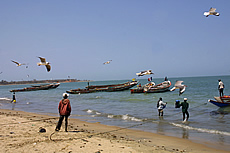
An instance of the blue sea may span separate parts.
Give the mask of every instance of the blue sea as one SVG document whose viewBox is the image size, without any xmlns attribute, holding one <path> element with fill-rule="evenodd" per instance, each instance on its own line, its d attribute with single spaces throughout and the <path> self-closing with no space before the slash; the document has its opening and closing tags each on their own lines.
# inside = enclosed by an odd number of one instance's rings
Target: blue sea
<svg viewBox="0 0 230 153">
<path fill-rule="evenodd" d="M 214 96 L 219 96 L 218 87 L 218 79 L 221 79 L 225 85 L 224 94 L 226 95 L 230 95 L 230 76 L 211 76 L 209 77 L 196 77 L 168 78 L 172 83 L 171 89 L 177 80 L 182 80 L 187 87 L 185 92 L 180 97 L 178 90 L 161 93 L 150 93 L 146 94 L 142 93 L 138 94 L 131 94 L 129 90 L 117 92 L 101 92 L 85 94 L 70 94 L 69 98 L 71 102 L 72 110 L 71 118 L 75 118 L 90 122 L 99 122 L 106 125 L 113 125 L 126 128 L 129 128 L 156 133 L 163 135 L 173 136 L 185 139 L 189 139 L 201 143 L 205 143 L 209 142 L 221 146 L 225 149 L 230 150 L 228 146 L 230 143 L 230 107 L 220 108 L 208 102 L 209 99 L 214 99 Z M 23 88 L 31 85 L 16 85 L 0 86 L 0 108 L 5 109 L 11 109 L 50 115 L 58 116 L 58 112 L 57 108 L 59 102 L 62 98 L 62 94 L 67 90 L 86 87 L 88 83 L 86 82 L 74 82 L 70 83 L 63 83 L 56 89 L 25 92 L 17 92 L 16 95 L 17 103 L 15 104 L 10 103 L 13 94 L 8 90 Z M 184 123 L 182 121 L 182 117 L 181 108 L 175 108 L 175 100 L 183 101 L 186 96 L 190 105 L 189 111 L 190 115 L 188 122 Z M 160 97 L 162 97 L 164 102 L 167 102 L 167 106 L 164 110 L 164 117 L 158 117 L 157 102 Z M 112 84 L 123 83 L 130 80 L 112 80 L 110 81 L 96 81 L 90 82 L 90 85 Z M 143 85 L 148 83 L 147 79 L 142 79 L 136 78 Z M 157 84 L 163 82 L 164 78 L 152 79 Z"/>
</svg>

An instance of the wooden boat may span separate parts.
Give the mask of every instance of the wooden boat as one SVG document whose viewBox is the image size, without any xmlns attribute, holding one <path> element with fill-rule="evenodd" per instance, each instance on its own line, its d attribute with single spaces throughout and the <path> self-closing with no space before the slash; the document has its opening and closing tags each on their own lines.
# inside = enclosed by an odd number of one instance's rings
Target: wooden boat
<svg viewBox="0 0 230 153">
<path fill-rule="evenodd" d="M 147 87 L 144 88 L 144 92 L 147 93 L 153 93 L 164 92 L 169 91 L 170 85 L 171 87 L 171 82 L 169 81 L 165 81 L 161 83 L 153 86 Z"/>
<path fill-rule="evenodd" d="M 153 93 L 164 92 L 169 91 L 170 85 L 171 87 L 171 82 L 169 81 L 165 81 L 161 83 L 156 85 L 155 84 L 154 82 L 149 83 L 141 87 L 136 88 L 132 89 L 130 89 L 130 92 L 133 93 Z"/>
<path fill-rule="evenodd" d="M 76 94 L 86 93 L 99 92 L 109 92 L 122 91 L 127 90 L 138 84 L 138 82 L 136 81 L 131 81 L 133 82 L 128 82 L 121 84 L 105 85 L 101 85 L 89 86 L 84 89 L 73 89 L 66 91 L 67 93 Z"/>
<path fill-rule="evenodd" d="M 82 89 L 78 88 L 80 89 L 73 89 L 66 91 L 67 93 L 74 94 L 83 94 L 95 92 L 97 91 L 93 89 L 92 90 L 90 89 Z"/>
<path fill-rule="evenodd" d="M 133 93 L 144 93 L 144 88 L 142 87 L 137 87 L 139 88 L 130 89 L 130 92 Z"/>
<path fill-rule="evenodd" d="M 133 81 L 131 82 L 126 82 L 121 84 L 117 84 L 105 85 L 92 85 L 85 87 L 88 89 L 97 89 L 104 88 L 115 87 L 122 86 L 132 83 L 136 82 L 138 81 Z"/>
<path fill-rule="evenodd" d="M 29 91 L 44 90 L 52 89 L 56 88 L 61 84 L 59 83 L 52 83 L 54 84 L 39 85 L 34 85 L 30 87 L 26 87 L 21 89 L 18 89 L 10 90 L 10 92 L 20 92 Z"/>
<path fill-rule="evenodd" d="M 219 107 L 223 107 L 230 106 L 230 96 L 224 95 L 226 96 L 218 97 L 213 97 L 216 99 L 214 100 L 209 99 L 208 101 L 213 104 Z"/>
<path fill-rule="evenodd" d="M 127 90 L 133 87 L 139 83 L 136 81 L 131 81 L 133 82 L 128 82 L 124 84 L 119 86 L 109 87 L 108 88 L 106 91 L 108 92 L 121 91 Z"/>
</svg>

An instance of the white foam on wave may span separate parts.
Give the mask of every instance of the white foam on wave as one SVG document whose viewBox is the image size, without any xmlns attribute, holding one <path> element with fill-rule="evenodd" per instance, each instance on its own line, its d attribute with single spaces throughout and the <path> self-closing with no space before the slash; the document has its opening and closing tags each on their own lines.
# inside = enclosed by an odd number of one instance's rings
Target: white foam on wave
<svg viewBox="0 0 230 153">
<path fill-rule="evenodd" d="M 4 100 L 11 101 L 11 99 L 4 97 L 2 98 L 0 98 L 0 100 Z"/>
<path fill-rule="evenodd" d="M 201 132 L 209 133 L 214 134 L 218 134 L 230 136 L 230 133 L 228 132 L 221 131 L 217 130 L 209 129 L 201 128 L 197 128 L 181 124 L 173 123 L 170 122 L 171 125 L 178 127 L 185 128 L 183 129 L 195 130 Z"/>
<path fill-rule="evenodd" d="M 87 113 L 92 113 L 94 111 L 92 110 L 87 110 Z"/>
<path fill-rule="evenodd" d="M 115 116 L 113 115 L 108 115 L 108 118 L 113 118 Z"/>
<path fill-rule="evenodd" d="M 128 115 L 127 113 L 126 115 L 122 115 L 122 119 L 125 120 L 139 121 L 137 122 L 141 121 L 142 121 L 142 120 Z"/>
</svg>

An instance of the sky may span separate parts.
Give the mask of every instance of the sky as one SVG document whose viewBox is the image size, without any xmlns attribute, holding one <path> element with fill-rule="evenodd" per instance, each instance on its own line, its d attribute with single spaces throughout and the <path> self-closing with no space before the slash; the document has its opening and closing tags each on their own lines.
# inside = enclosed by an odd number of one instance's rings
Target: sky
<svg viewBox="0 0 230 153">
<path fill-rule="evenodd" d="M 210 76 L 230 75 L 230 68 L 229 64 L 230 52 L 230 13 L 229 8 L 230 4 L 230 0 L 195 0 L 191 1 L 179 0 L 70 0 L 66 1 L 60 0 L 41 0 L 37 1 L 25 0 L 0 0 L 0 73 L 0 80 L 12 81 L 31 80 L 35 79 L 39 80 L 48 79 L 67 79 L 69 75 L 70 78 L 82 80 L 121 80 L 137 78 L 136 73 L 145 70 L 151 69 L 154 73 L 153 78 L 176 77 Z M 51 63 L 51 71 L 47 72 L 45 66 L 36 66 L 39 61 L 39 56 L 44 58 Z M 204 17 L 203 12 L 209 11 L 210 7 L 215 7 L 221 16 L 214 16 Z M 24 66 L 18 67 L 11 60 L 28 64 L 28 69 Z M 112 60 L 110 64 L 102 64 L 108 60 Z"/>
</svg>

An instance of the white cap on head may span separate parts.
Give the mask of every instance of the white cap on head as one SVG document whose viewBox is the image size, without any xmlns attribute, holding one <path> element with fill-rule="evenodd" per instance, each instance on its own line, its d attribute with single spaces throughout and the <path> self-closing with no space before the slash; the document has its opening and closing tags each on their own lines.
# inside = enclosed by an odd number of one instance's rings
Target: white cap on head
<svg viewBox="0 0 230 153">
<path fill-rule="evenodd" d="M 69 96 L 69 94 L 65 93 L 63 93 L 63 97 L 67 96 L 68 98 Z"/>
<path fill-rule="evenodd" d="M 187 98 L 184 98 L 184 100 L 187 100 Z"/>
</svg>

